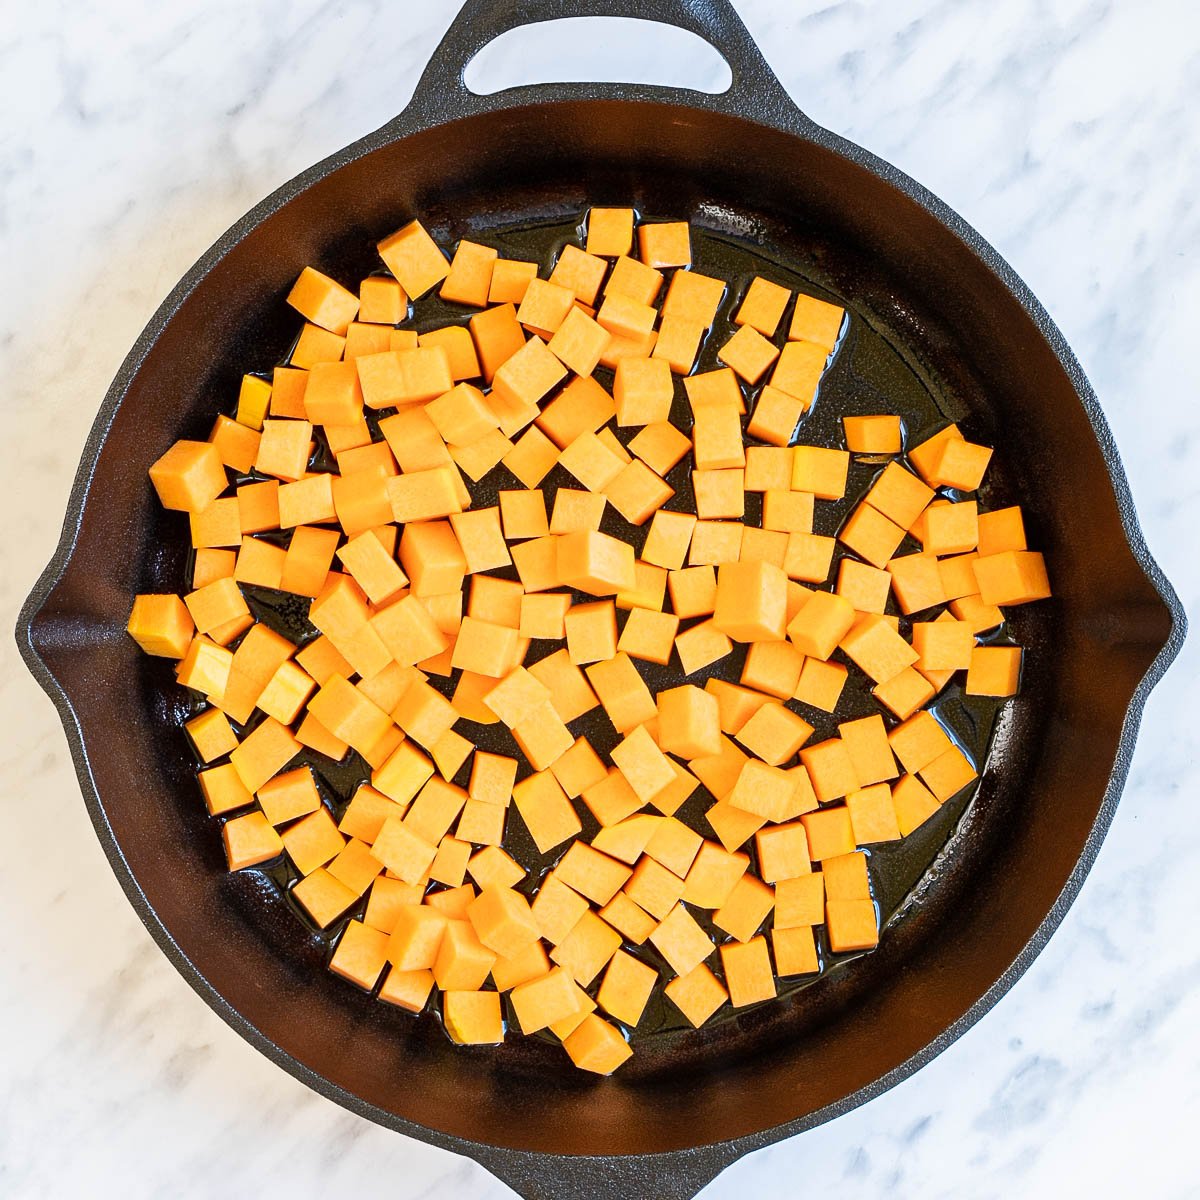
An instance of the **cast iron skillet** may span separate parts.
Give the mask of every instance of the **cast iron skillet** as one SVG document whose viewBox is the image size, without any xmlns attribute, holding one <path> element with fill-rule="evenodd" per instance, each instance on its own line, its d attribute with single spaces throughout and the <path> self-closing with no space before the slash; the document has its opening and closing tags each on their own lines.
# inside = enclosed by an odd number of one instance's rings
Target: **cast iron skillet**
<svg viewBox="0 0 1200 1200">
<path fill-rule="evenodd" d="M 24 659 L 60 710 L 90 815 L 116 874 L 152 935 L 191 985 L 235 1029 L 297 1078 L 364 1117 L 474 1158 L 526 1197 L 690 1196 L 740 1155 L 830 1119 L 879 1094 L 940 1052 L 994 1004 L 1049 939 L 1094 859 L 1118 801 L 1146 694 L 1181 646 L 1184 611 L 1144 545 L 1118 456 L 1092 390 L 1057 328 L 1008 265 L 950 209 L 890 165 L 816 126 L 795 108 L 725 0 L 469 0 L 432 58 L 410 105 L 396 120 L 287 183 L 227 232 L 180 282 L 138 340 L 109 391 L 84 452 L 58 550 L 24 607 L 17 632 Z M 601 1082 L 581 1077 L 556 1056 L 516 1047 L 464 1052 L 317 969 L 313 947 L 289 912 L 230 902 L 229 882 L 173 728 L 183 704 L 165 661 L 144 659 L 122 631 L 133 592 L 178 588 L 185 551 L 152 498 L 145 469 L 177 437 L 205 437 L 217 403 L 235 392 L 240 364 L 277 358 L 292 326 L 281 297 L 307 262 L 348 280 L 373 242 L 419 213 L 444 244 L 524 219 L 561 218 L 595 204 L 635 204 L 641 211 L 677 217 L 772 248 L 836 295 L 898 349 L 953 418 L 1004 445 L 1002 490 L 1027 505 L 1032 542 L 1046 551 L 1057 594 L 1033 629 L 1038 662 L 1001 724 L 984 782 L 955 836 L 877 952 L 821 983 L 819 1011 L 780 1004 L 725 1024 L 701 1050 L 653 1051 L 650 1069 Z M 479 98 L 463 86 L 462 68 L 500 32 L 543 19 L 592 14 L 651 18 L 695 31 L 717 47 L 732 67 L 733 86 L 721 96 L 642 86 L 539 86 Z"/>
</svg>

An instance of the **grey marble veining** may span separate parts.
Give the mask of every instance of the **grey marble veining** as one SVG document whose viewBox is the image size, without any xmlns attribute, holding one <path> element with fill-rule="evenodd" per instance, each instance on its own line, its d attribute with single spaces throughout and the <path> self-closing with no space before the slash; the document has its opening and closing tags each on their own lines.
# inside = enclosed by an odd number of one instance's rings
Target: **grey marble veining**
<svg viewBox="0 0 1200 1200">
<path fill-rule="evenodd" d="M 9 455 L 0 486 L 4 556 L 0 600 L 4 629 L 53 548 L 79 452 L 102 394 L 130 344 L 175 280 L 226 227 L 275 185 L 398 112 L 457 5 L 450 0 L 398 5 L 379 0 L 44 3 L 6 8 L 0 30 L 0 408 Z M 895 162 L 949 202 L 998 247 L 1046 304 L 1092 377 L 1122 452 L 1149 543 L 1190 609 L 1200 597 L 1195 528 L 1200 483 L 1200 385 L 1195 328 L 1200 311 L 1200 14 L 1184 0 L 1097 3 L 1086 0 L 906 0 L 893 4 L 742 0 L 736 6 L 787 88 L 811 117 Z M 86 820 L 57 720 L 4 637 L 0 642 L 0 771 L 6 782 L 0 908 L 6 918 L 0 980 L 0 1196 L 193 1199 L 269 1188 L 287 1196 L 512 1197 L 473 1164 L 370 1125 L 311 1093 L 244 1044 L 205 1007 L 160 955 L 124 900 Z M 1192 644 L 1151 698 L 1128 787 L 1097 865 L 1050 947 L 989 1016 L 918 1075 L 851 1115 L 737 1164 L 704 1191 L 705 1200 L 835 1194 L 842 1199 L 1200 1195 L 1200 1148 L 1192 1126 L 1200 1104 L 1200 969 L 1194 880 L 1200 868 L 1196 696 L 1200 654 Z M 598 35 L 569 56 L 559 43 L 559 74 L 662 81 L 653 34 L 631 47 Z M 479 87 L 498 86 L 550 45 L 544 30 L 478 64 Z M 694 82 L 711 87 L 718 67 L 697 58 Z"/>
</svg>

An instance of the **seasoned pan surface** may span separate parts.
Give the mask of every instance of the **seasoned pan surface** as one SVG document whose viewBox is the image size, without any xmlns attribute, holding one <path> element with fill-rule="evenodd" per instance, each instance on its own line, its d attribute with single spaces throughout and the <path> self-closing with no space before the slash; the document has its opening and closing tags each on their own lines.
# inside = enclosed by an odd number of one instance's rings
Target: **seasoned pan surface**
<svg viewBox="0 0 1200 1200">
<path fill-rule="evenodd" d="M 524 16 L 521 5 L 495 6 L 501 24 L 482 22 L 477 4 L 439 50 L 408 114 L 282 189 L 219 242 L 163 306 L 116 380 L 87 451 L 59 553 L 24 611 L 19 635 L 28 660 L 63 709 L 88 802 L 109 856 L 143 918 L 195 987 L 244 1034 L 299 1076 L 364 1115 L 471 1154 L 529 1195 L 552 1194 L 551 1181 L 572 1178 L 571 1194 L 603 1194 L 620 1172 L 637 1172 L 648 1194 L 685 1195 L 742 1152 L 831 1116 L 885 1087 L 945 1045 L 1002 993 L 1049 935 L 1095 854 L 1122 784 L 1142 699 L 1183 636 L 1177 603 L 1143 548 L 1117 462 L 1092 394 L 1057 330 L 997 256 L 950 212 L 897 172 L 812 126 L 793 109 L 724 7 L 684 5 L 664 16 L 709 34 L 734 64 L 734 90 L 720 98 L 642 88 L 526 89 L 481 101 L 463 90 L 456 73 L 475 48 Z M 200 807 L 176 725 L 184 702 L 163 664 L 142 660 L 121 632 L 133 591 L 178 588 L 186 554 L 175 519 L 152 505 L 144 469 L 177 436 L 202 436 L 245 365 L 268 366 L 284 352 L 292 325 L 280 300 L 301 264 L 310 262 L 345 280 L 370 267 L 369 245 L 418 213 L 440 239 L 516 237 L 538 225 L 566 230 L 591 203 L 634 204 L 646 214 L 692 218 L 706 252 L 841 299 L 852 311 L 852 340 L 842 347 L 810 432 L 877 390 L 912 404 L 913 420 L 961 419 L 971 436 L 999 446 L 991 502 L 1031 505 L 1030 534 L 1051 562 L 1057 599 L 1020 617 L 1014 638 L 1032 647 L 1023 695 L 1005 712 L 979 795 L 895 870 L 888 908 L 903 907 L 877 953 L 854 960 L 795 997 L 683 1038 L 668 1031 L 640 1047 L 632 1074 L 603 1084 L 573 1077 L 548 1047 L 455 1050 L 430 1023 L 408 1022 L 321 971 L 323 949 L 280 900 L 256 893 L 251 876 L 230 878 Z M 566 15 L 566 6 L 540 5 L 541 16 Z"/>
</svg>

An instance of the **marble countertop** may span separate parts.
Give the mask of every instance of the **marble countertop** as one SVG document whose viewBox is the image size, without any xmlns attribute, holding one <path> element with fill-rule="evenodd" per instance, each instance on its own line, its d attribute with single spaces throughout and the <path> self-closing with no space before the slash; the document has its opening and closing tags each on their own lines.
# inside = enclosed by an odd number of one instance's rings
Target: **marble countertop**
<svg viewBox="0 0 1200 1200">
<path fill-rule="evenodd" d="M 135 336 L 179 276 L 224 229 L 274 186 L 398 112 L 458 5 L 452 0 L 397 5 L 375 0 L 120 0 L 88 6 L 48 0 L 11 9 L 0 31 L 0 411 L 8 453 L 0 490 L 5 571 L 0 578 L 4 630 L 53 549 L 78 456 L 102 395 Z M 1200 558 L 1195 554 L 1200 438 L 1195 322 L 1200 313 L 1200 12 L 1186 0 L 1115 4 L 1086 0 L 906 0 L 890 4 L 739 0 L 735 5 L 789 91 L 814 119 L 888 158 L 942 196 L 1000 249 L 1050 310 L 1089 373 L 1117 437 L 1149 544 L 1189 607 L 1200 601 Z M 0 642 L 4 847 L 0 900 L 6 928 L 0 974 L 0 1193 L 9 1198 L 249 1195 L 262 1185 L 290 1197 L 382 1194 L 401 1200 L 434 1195 L 498 1200 L 513 1193 L 469 1162 L 366 1123 L 314 1094 L 260 1056 L 211 1013 L 160 954 L 124 899 L 86 819 L 60 727 L 6 635 Z M 1193 882 L 1200 870 L 1196 701 L 1200 654 L 1194 638 L 1150 700 L 1125 796 L 1095 868 L 1051 944 L 995 1010 L 939 1058 L 888 1094 L 813 1132 L 740 1161 L 703 1192 L 706 1200 L 836 1194 L 840 1199 L 1112 1195 L 1195 1196 L 1200 1185 L 1200 960 Z M 476 66 L 480 85 L 516 82 L 529 63 L 553 60 L 555 76 L 663 81 L 664 41 L 624 44 L 600 34 L 566 44 L 542 29 Z M 670 81 L 704 83 L 713 73 L 701 54 L 674 65 Z"/>
</svg>

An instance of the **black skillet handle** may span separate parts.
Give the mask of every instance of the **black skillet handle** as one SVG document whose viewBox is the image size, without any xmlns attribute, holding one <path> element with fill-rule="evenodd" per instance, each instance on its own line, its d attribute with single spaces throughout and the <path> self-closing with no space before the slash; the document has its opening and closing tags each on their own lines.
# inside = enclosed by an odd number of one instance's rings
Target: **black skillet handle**
<svg viewBox="0 0 1200 1200">
<path fill-rule="evenodd" d="M 587 98 L 625 98 L 674 102 L 745 117 L 791 131 L 801 131 L 811 126 L 777 78 L 728 0 L 466 0 L 429 62 L 405 111 L 390 124 L 405 133 L 455 119 L 520 103 Z M 675 26 L 699 35 L 720 53 L 731 69 L 732 83 L 725 93 L 711 94 L 678 88 L 625 84 L 549 83 L 481 96 L 469 90 L 463 79 L 465 68 L 481 49 L 506 32 L 527 25 L 582 16 L 628 17 Z"/>
<path fill-rule="evenodd" d="M 524 1200 L 691 1200 L 742 1153 L 724 1144 L 653 1155 L 594 1157 L 585 1156 L 569 1157 L 519 1151 L 485 1150 L 471 1155 L 487 1170 L 512 1188 Z"/>
</svg>

